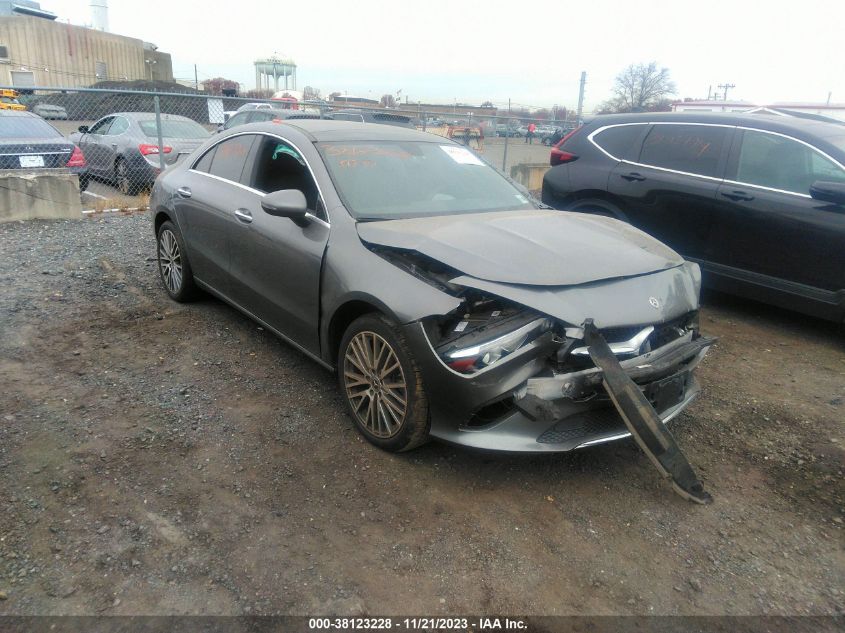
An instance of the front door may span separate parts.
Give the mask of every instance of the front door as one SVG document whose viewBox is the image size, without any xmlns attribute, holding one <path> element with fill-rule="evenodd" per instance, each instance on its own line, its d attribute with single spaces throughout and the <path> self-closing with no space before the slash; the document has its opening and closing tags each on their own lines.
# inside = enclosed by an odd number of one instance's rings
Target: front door
<svg viewBox="0 0 845 633">
<path fill-rule="evenodd" d="M 764 284 L 785 282 L 830 292 L 845 290 L 845 216 L 841 209 L 809 197 L 810 186 L 817 180 L 845 182 L 845 170 L 828 157 L 804 142 L 777 133 L 740 129 L 732 148 L 726 179 L 719 189 L 716 222 L 718 229 L 711 237 L 712 261 L 740 272 L 768 277 L 755 280 Z"/>
<path fill-rule="evenodd" d="M 79 144 L 89 168 L 101 176 L 110 176 L 111 172 L 112 164 L 108 162 L 104 144 L 109 129 L 116 118 L 113 116 L 108 116 L 101 119 L 91 126 L 88 132 L 82 134 L 79 140 Z"/>
<path fill-rule="evenodd" d="M 253 148 L 254 159 L 250 163 L 250 175 L 244 178 L 253 191 L 241 197 L 239 209 L 234 210 L 238 225 L 231 235 L 231 256 L 232 298 L 240 305 L 312 353 L 319 354 L 318 332 L 321 266 L 329 234 L 329 229 L 317 186 L 303 156 L 290 144 L 275 136 L 263 135 Z M 301 226 L 286 218 L 270 216 L 260 206 L 264 194 L 284 189 L 297 189 L 305 194 L 310 212 L 309 224 Z"/>
</svg>

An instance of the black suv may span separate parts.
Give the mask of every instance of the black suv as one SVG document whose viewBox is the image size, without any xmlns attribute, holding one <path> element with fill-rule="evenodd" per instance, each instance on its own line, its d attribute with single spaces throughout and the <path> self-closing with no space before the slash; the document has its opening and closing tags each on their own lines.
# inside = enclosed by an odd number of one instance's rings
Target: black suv
<svg viewBox="0 0 845 633">
<path fill-rule="evenodd" d="M 575 131 L 552 148 L 552 166 L 543 179 L 542 200 L 555 208 L 613 216 L 646 231 L 703 267 L 705 284 L 711 287 L 835 321 L 845 320 L 845 125 L 776 115 L 663 113 L 601 116 Z"/>
</svg>

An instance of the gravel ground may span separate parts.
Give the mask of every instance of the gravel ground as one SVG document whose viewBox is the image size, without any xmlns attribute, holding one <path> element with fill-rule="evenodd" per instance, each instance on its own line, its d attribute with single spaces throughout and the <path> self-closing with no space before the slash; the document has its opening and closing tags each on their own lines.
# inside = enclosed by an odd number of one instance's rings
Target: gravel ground
<svg viewBox="0 0 845 633">
<path fill-rule="evenodd" d="M 702 328 L 722 339 L 698 370 L 705 393 L 673 426 L 680 444 L 716 501 L 708 507 L 696 506 L 676 497 L 630 440 L 559 456 L 501 456 L 473 452 L 433 443 L 404 456 L 382 453 L 360 439 L 342 408 L 333 376 L 220 302 L 209 299 L 188 306 L 172 303 L 158 286 L 149 218 L 142 215 L 116 215 L 79 221 L 0 224 L 0 601 L 0 614 L 379 614 L 523 613 L 530 614 L 842 614 L 845 582 L 843 547 L 843 420 L 845 416 L 845 343 L 837 326 L 723 296 L 707 297 Z"/>
</svg>

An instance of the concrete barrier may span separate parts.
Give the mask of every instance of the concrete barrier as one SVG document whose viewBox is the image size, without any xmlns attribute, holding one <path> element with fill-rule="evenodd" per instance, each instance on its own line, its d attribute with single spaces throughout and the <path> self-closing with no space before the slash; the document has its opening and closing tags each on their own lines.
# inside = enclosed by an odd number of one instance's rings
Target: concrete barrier
<svg viewBox="0 0 845 633">
<path fill-rule="evenodd" d="M 512 179 L 521 184 L 533 193 L 538 192 L 542 189 L 542 184 L 543 176 L 550 167 L 548 163 L 520 163 L 522 164 L 513 165 L 510 170 L 510 175 Z"/>
<path fill-rule="evenodd" d="M 0 222 L 35 219 L 79 219 L 83 217 L 80 196 L 78 178 L 75 174 L 65 173 L 44 173 L 40 172 L 23 174 L 12 171 L 0 172 Z"/>
</svg>

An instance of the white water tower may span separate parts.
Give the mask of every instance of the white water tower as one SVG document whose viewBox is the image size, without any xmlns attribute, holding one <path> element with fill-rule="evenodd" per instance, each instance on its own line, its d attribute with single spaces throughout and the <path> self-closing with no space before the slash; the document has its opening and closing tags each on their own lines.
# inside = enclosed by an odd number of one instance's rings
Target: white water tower
<svg viewBox="0 0 845 633">
<path fill-rule="evenodd" d="M 102 31 L 108 31 L 108 5 L 107 0 L 92 0 L 90 4 L 92 20 L 92 28 Z"/>
</svg>

